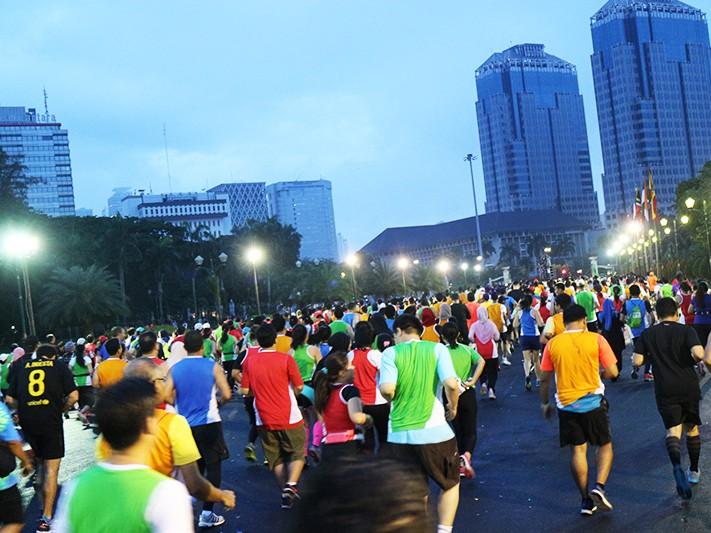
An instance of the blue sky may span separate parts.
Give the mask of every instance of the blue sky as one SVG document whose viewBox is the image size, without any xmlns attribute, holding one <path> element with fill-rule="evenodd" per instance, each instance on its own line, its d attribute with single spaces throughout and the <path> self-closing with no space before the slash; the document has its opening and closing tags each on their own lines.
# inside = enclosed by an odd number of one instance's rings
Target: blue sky
<svg viewBox="0 0 711 533">
<path fill-rule="evenodd" d="M 547 51 L 577 65 L 585 105 L 595 183 L 602 203 L 600 180 L 602 168 L 590 63 L 591 45 L 589 18 L 604 0 L 471 0 L 467 2 L 386 1 L 225 1 L 197 2 L 175 1 L 124 2 L 44 1 L 5 3 L 0 24 L 3 82 L 0 88 L 0 104 L 42 108 L 42 86 L 47 88 L 50 110 L 69 130 L 77 206 L 102 211 L 113 186 L 152 187 L 154 192 L 168 191 L 162 129 L 167 124 L 173 191 L 199 190 L 227 181 L 274 181 L 323 177 L 332 180 L 337 229 L 353 247 L 360 247 L 388 226 L 426 224 L 473 215 L 473 203 L 465 153 L 480 152 L 476 127 L 474 70 L 494 52 L 522 42 L 545 43 Z M 480 164 L 475 167 L 481 209 L 484 195 Z M 694 3 L 708 10 L 709 0 Z"/>
</svg>

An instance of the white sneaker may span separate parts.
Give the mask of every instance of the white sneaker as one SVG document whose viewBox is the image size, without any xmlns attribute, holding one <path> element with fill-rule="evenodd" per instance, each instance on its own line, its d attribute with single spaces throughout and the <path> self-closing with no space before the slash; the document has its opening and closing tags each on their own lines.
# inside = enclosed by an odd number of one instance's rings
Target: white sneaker
<svg viewBox="0 0 711 533">
<path fill-rule="evenodd" d="M 496 396 L 494 391 L 493 389 L 489 389 L 488 394 L 488 398 L 491 400 L 496 400 Z"/>
<path fill-rule="evenodd" d="M 480 391 L 481 396 L 486 396 L 488 391 L 488 387 L 487 384 L 482 384 Z"/>
<path fill-rule="evenodd" d="M 511 363 L 507 357 L 503 357 L 501 363 L 503 365 L 507 366 L 511 366 Z"/>
<path fill-rule="evenodd" d="M 204 528 L 214 527 L 219 526 L 225 523 L 225 518 L 212 512 L 207 512 L 203 511 L 200 515 L 199 522 L 199 527 Z"/>
<path fill-rule="evenodd" d="M 692 484 L 698 484 L 700 481 L 700 469 L 697 471 L 691 471 L 690 468 L 687 472 L 687 478 L 689 483 Z"/>
</svg>

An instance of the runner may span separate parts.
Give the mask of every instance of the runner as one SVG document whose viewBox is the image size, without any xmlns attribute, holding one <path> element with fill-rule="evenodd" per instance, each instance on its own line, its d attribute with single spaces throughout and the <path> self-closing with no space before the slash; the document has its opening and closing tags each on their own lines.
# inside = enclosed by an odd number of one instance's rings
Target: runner
<svg viewBox="0 0 711 533">
<path fill-rule="evenodd" d="M 698 378 L 694 369 L 698 362 L 703 361 L 707 366 L 711 366 L 711 354 L 704 356 L 704 349 L 693 327 L 678 323 L 679 317 L 677 305 L 672 297 L 663 297 L 656 304 L 658 323 L 644 331 L 635 343 L 633 364 L 638 367 L 650 360 L 655 370 L 655 393 L 658 410 L 666 430 L 666 447 L 673 469 L 677 492 L 682 499 L 691 499 L 692 493 L 689 484 L 698 484 L 700 480 L 699 460 L 701 445 L 701 440 L 698 427 L 701 423 L 699 407 L 701 396 Z M 681 463 L 680 442 L 682 431 L 685 433 L 690 465 L 686 473 L 682 470 Z"/>
<path fill-rule="evenodd" d="M 554 374 L 557 387 L 556 399 L 560 430 L 560 447 L 570 446 L 571 452 L 571 470 L 582 499 L 580 514 L 590 516 L 597 510 L 610 511 L 613 507 L 606 496 L 605 487 L 612 465 L 613 453 L 607 401 L 604 397 L 604 386 L 600 377 L 600 367 L 604 369 L 606 379 L 618 376 L 617 363 L 608 342 L 600 335 L 587 331 L 587 312 L 582 306 L 574 304 L 566 308 L 563 316 L 566 329 L 564 333 L 556 336 L 546 345 L 541 366 L 542 374 L 540 394 L 542 411 L 545 418 L 549 418 L 554 410 L 549 401 L 549 391 L 551 378 Z M 588 492 L 588 474 L 587 445 L 597 446 L 597 475 L 595 487 Z"/>
<path fill-rule="evenodd" d="M 259 429 L 265 456 L 281 490 L 281 509 L 290 509 L 299 497 L 297 485 L 304 465 L 305 432 L 303 418 L 297 406 L 296 395 L 303 390 L 303 382 L 294 357 L 275 351 L 276 331 L 270 324 L 264 324 L 255 332 L 260 349 L 244 361 L 241 387 L 241 393 L 246 396 L 253 396 L 257 425 Z"/>
<path fill-rule="evenodd" d="M 452 529 L 459 501 L 459 457 L 456 440 L 448 422 L 456 418 L 459 395 L 457 379 L 449 352 L 444 345 L 420 340 L 423 329 L 422 323 L 415 316 L 402 314 L 394 323 L 396 345 L 384 351 L 382 360 L 380 386 L 381 395 L 392 403 L 389 421 L 388 443 L 394 457 L 411 465 L 422 473 L 421 496 L 429 496 L 428 478 L 434 481 L 442 490 L 438 504 L 438 533 L 450 533 Z M 441 400 L 443 388 L 445 393 L 448 405 L 446 414 Z"/>
<path fill-rule="evenodd" d="M 690 307 L 690 311 L 693 312 L 695 318 L 693 323 L 700 340 L 704 345 L 711 334 L 711 294 L 708 293 L 709 287 L 705 281 L 700 281 L 697 285 L 693 300 Z"/>
<path fill-rule="evenodd" d="M 156 424 L 154 413 L 154 387 L 144 379 L 127 378 L 102 392 L 95 407 L 97 422 L 112 451 L 107 459 L 79 475 L 64 487 L 59 505 L 55 531 L 62 533 L 91 533 L 99 531 L 145 531 L 170 533 L 193 532 L 193 522 L 189 495 L 181 483 L 151 470 L 144 464 L 154 440 L 153 434 Z M 111 494 L 111 505 L 97 505 L 97 495 Z"/>
<path fill-rule="evenodd" d="M 94 374 L 93 381 L 93 386 L 98 389 L 105 388 L 119 381 L 123 376 L 123 372 L 127 363 L 123 358 L 124 350 L 124 346 L 118 338 L 111 338 L 105 343 L 103 347 L 106 357 L 98 366 Z"/>
<path fill-rule="evenodd" d="M 92 382 L 93 366 L 91 358 L 85 354 L 85 343 L 77 343 L 76 350 L 69 363 L 69 367 L 72 372 L 75 384 L 79 395 L 78 399 L 79 407 L 78 418 L 87 426 L 89 422 L 86 416 L 93 405 L 94 401 L 94 392 Z"/>
<path fill-rule="evenodd" d="M 210 358 L 204 357 L 205 337 L 196 331 L 190 331 L 185 334 L 184 344 L 188 354 L 186 358 L 174 365 L 170 370 L 166 387 L 166 397 L 187 420 L 201 456 L 198 464 L 200 472 L 216 487 L 220 487 L 222 475 L 221 463 L 230 456 L 224 441 L 221 418 L 217 405 L 228 403 L 232 393 L 221 367 Z M 225 518 L 213 512 L 215 502 L 205 501 L 199 520 L 199 527 L 214 527 L 225 523 Z M 221 395 L 218 403 L 217 390 Z"/>
<path fill-rule="evenodd" d="M 336 306 L 333 312 L 335 319 L 329 324 L 330 326 L 332 335 L 338 333 L 346 333 L 352 340 L 354 333 L 352 328 L 344 319 L 345 314 L 342 306 Z"/>
<path fill-rule="evenodd" d="M 234 367 L 237 356 L 238 346 L 238 342 L 236 338 L 231 332 L 235 330 L 233 320 L 228 320 L 223 323 L 221 333 L 218 342 L 219 349 L 222 355 L 222 366 L 227 378 L 228 384 L 231 390 L 234 389 L 235 381 L 232 375 L 232 370 Z"/>
<path fill-rule="evenodd" d="M 593 332 L 598 332 L 596 311 L 600 308 L 594 295 L 589 291 L 585 282 L 580 282 L 577 286 L 577 291 L 575 295 L 575 300 L 576 304 L 581 305 L 586 311 L 587 330 Z"/>
<path fill-rule="evenodd" d="M 473 478 L 475 474 L 472 464 L 472 456 L 477 440 L 477 409 L 476 384 L 484 369 L 485 361 L 474 349 L 467 345 L 458 342 L 459 331 L 457 326 L 453 324 L 445 324 L 442 333 L 447 345 L 458 380 L 460 393 L 457 414 L 451 423 L 456 436 L 460 459 L 460 477 Z"/>
<path fill-rule="evenodd" d="M 348 358 L 344 352 L 335 352 L 328 357 L 324 368 L 325 372 L 318 372 L 314 378 L 315 404 L 316 410 L 322 420 L 325 434 L 323 438 L 322 454 L 323 460 L 327 461 L 360 454 L 362 450 L 363 440 L 363 433 L 358 431 L 356 426 L 361 426 L 366 430 L 373 425 L 373 418 L 369 415 L 364 413 L 358 389 L 352 384 L 353 378 L 353 369 L 349 364 Z"/>
<path fill-rule="evenodd" d="M 646 323 L 647 309 L 644 301 L 640 298 L 641 294 L 641 289 L 638 284 L 634 284 L 629 287 L 630 298 L 626 302 L 622 314 L 623 319 L 632 331 L 633 343 L 638 339 L 646 328 Z M 644 378 L 646 382 L 653 382 L 653 376 L 651 373 L 651 360 L 646 360 L 644 367 Z M 631 377 L 638 380 L 639 367 L 633 366 Z"/>
<path fill-rule="evenodd" d="M 617 360 L 618 372 L 621 376 L 623 364 L 622 354 L 625 348 L 624 324 L 620 317 L 623 307 L 623 302 L 621 298 L 622 289 L 618 284 L 612 287 L 613 298 L 604 298 L 600 319 L 602 330 L 602 334 L 610 345 Z M 618 381 L 619 377 L 613 379 L 613 381 Z"/>
<path fill-rule="evenodd" d="M 42 495 L 43 513 L 37 525 L 37 532 L 47 532 L 52 530 L 51 524 L 58 485 L 58 476 L 61 460 L 65 455 L 63 420 L 62 415 L 70 409 L 77 402 L 79 395 L 71 372 L 63 362 L 57 360 L 58 353 L 57 346 L 47 344 L 38 346 L 35 360 L 25 358 L 21 359 L 11 367 L 7 403 L 18 410 L 19 420 L 25 439 L 32 448 L 36 460 L 39 479 L 43 481 Z"/>
<path fill-rule="evenodd" d="M 12 415 L 4 403 L 0 401 L 0 530 L 4 533 L 21 533 L 24 523 L 24 515 L 21 495 L 17 487 L 18 479 L 14 472 L 16 465 L 15 457 L 22 462 L 22 476 L 29 476 L 33 469 L 30 458 L 23 449 L 23 442 L 13 423 Z"/>
<path fill-rule="evenodd" d="M 495 390 L 499 372 L 498 356 L 496 344 L 499 338 L 499 331 L 495 324 L 489 319 L 487 308 L 480 306 L 477 311 L 478 319 L 472 326 L 469 332 L 469 340 L 476 345 L 476 351 L 485 361 L 485 369 L 481 379 L 482 384 L 480 392 L 482 396 L 487 396 L 491 400 L 496 400 Z"/>
<path fill-rule="evenodd" d="M 563 319 L 563 311 L 572 304 L 572 299 L 568 294 L 564 293 L 560 287 L 556 286 L 556 290 L 561 292 L 555 296 L 553 312 L 554 312 L 553 316 L 549 317 L 545 324 L 543 332 L 540 339 L 542 345 L 547 344 L 553 337 L 562 333 L 565 331 L 565 327 Z"/>
<path fill-rule="evenodd" d="M 282 314 L 275 314 L 272 318 L 271 324 L 277 332 L 277 338 L 275 348 L 282 353 L 288 353 L 291 345 L 291 339 L 288 337 L 286 327 L 286 321 Z"/>
</svg>

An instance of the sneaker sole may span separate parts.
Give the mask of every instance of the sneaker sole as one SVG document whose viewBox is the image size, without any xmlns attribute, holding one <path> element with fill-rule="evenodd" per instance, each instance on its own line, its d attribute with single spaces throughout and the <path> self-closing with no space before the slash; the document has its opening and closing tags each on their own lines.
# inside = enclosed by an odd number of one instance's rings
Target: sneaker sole
<svg viewBox="0 0 711 533">
<path fill-rule="evenodd" d="M 590 510 L 586 509 L 581 509 L 580 514 L 584 516 L 592 516 L 597 510 L 597 508 L 595 506 L 594 508 Z"/>
<path fill-rule="evenodd" d="M 593 489 L 590 494 L 590 496 L 597 508 L 602 511 L 613 511 L 613 506 L 605 496 L 605 495 Z"/>
<path fill-rule="evenodd" d="M 227 521 L 223 519 L 222 521 L 219 521 L 215 523 L 211 523 L 199 522 L 198 525 L 201 528 L 210 528 L 217 527 L 222 525 Z"/>
</svg>

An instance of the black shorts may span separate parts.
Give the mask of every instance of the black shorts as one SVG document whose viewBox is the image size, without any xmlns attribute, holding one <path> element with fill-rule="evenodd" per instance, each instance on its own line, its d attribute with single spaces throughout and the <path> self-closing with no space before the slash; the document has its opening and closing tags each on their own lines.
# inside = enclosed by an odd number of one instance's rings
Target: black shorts
<svg viewBox="0 0 711 533">
<path fill-rule="evenodd" d="M 690 400 L 685 402 L 665 403 L 658 403 L 658 410 L 664 423 L 665 430 L 682 424 L 702 425 L 699 412 L 699 400 Z"/>
<path fill-rule="evenodd" d="M 260 426 L 259 431 L 262 441 L 262 447 L 270 469 L 280 464 L 304 460 L 304 455 L 306 436 L 306 432 L 304 426 L 299 426 L 294 428 L 281 430 L 269 430 Z"/>
<path fill-rule="evenodd" d="M 200 461 L 202 461 L 206 464 L 213 464 L 225 460 L 230 456 L 224 440 L 222 425 L 221 421 L 213 423 L 191 427 L 191 431 L 201 457 Z"/>
<path fill-rule="evenodd" d="M 594 446 L 601 446 L 611 442 L 611 432 L 606 400 L 603 400 L 603 405 L 592 411 L 581 413 L 575 413 L 558 409 L 559 420 L 560 442 L 560 447 L 573 446 L 578 446 L 587 443 Z"/>
<path fill-rule="evenodd" d="M 413 471 L 418 468 L 422 474 L 422 495 L 426 497 L 429 493 L 428 478 L 433 480 L 442 490 L 447 490 L 457 485 L 460 479 L 459 472 L 459 454 L 456 439 L 452 439 L 439 443 L 417 445 L 388 443 L 388 451 L 394 459 L 413 466 Z"/>
<path fill-rule="evenodd" d="M 94 392 L 94 388 L 91 386 L 83 386 L 78 388 L 79 397 L 78 402 L 80 409 L 88 406 L 89 407 L 93 406 L 95 397 Z"/>
<path fill-rule="evenodd" d="M 540 351 L 541 349 L 540 336 L 519 336 L 520 345 L 519 343 L 520 348 L 524 351 Z"/>
<path fill-rule="evenodd" d="M 21 496 L 17 486 L 13 486 L 4 490 L 0 490 L 0 525 L 19 524 L 24 523 L 24 516 Z"/>
<path fill-rule="evenodd" d="M 65 453 L 65 448 L 63 428 L 60 427 L 52 431 L 34 432 L 23 428 L 23 435 L 25 440 L 32 448 L 35 457 L 46 460 L 53 459 L 60 459 L 64 457 Z"/>
</svg>

